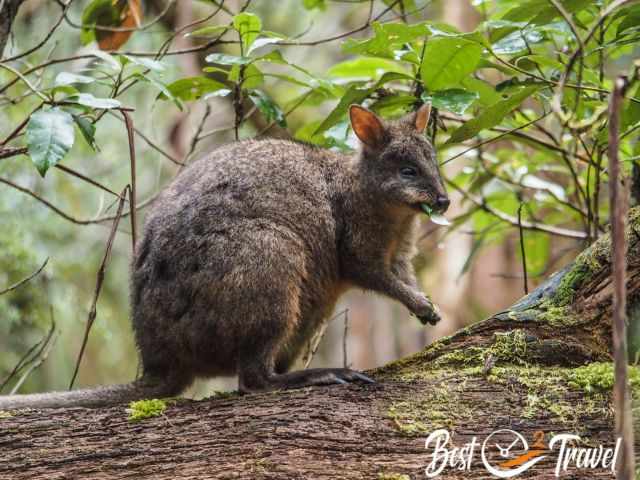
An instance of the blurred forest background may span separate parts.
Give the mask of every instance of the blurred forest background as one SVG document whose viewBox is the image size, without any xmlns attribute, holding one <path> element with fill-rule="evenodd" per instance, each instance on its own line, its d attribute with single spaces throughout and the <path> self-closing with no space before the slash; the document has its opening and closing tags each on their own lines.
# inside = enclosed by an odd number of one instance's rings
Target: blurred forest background
<svg viewBox="0 0 640 480">
<path fill-rule="evenodd" d="M 424 289 L 441 308 L 445 320 L 435 327 L 424 327 L 399 304 L 371 294 L 352 292 L 342 299 L 311 363 L 317 366 L 339 366 L 345 361 L 356 369 L 371 368 L 412 353 L 435 340 L 507 306 L 572 259 L 607 227 L 606 119 L 608 96 L 615 75 L 627 74 L 629 81 L 622 122 L 621 158 L 629 178 L 639 157 L 640 97 L 637 80 L 640 7 L 632 2 L 619 1 L 349 0 L 143 0 L 69 1 L 27 0 L 21 4 L 0 63 L 0 279 L 0 291 L 46 266 L 32 280 L 0 296 L 0 382 L 29 351 L 47 358 L 20 384 L 20 393 L 67 388 L 74 371 L 120 191 L 131 182 L 128 137 L 120 107 L 128 107 L 135 127 L 137 222 L 139 231 L 147 202 L 187 163 L 225 142 L 256 136 L 293 138 L 347 151 L 357 145 L 345 119 L 349 103 L 363 103 L 384 116 L 395 117 L 419 101 L 431 101 L 438 110 L 438 121 L 431 128 L 451 193 L 450 226 L 435 225 L 425 217 L 416 265 Z M 137 359 L 129 322 L 128 262 L 132 251 L 130 218 L 120 220 L 76 386 L 126 382 L 136 375 Z M 199 397 L 214 389 L 236 389 L 234 378 L 197 383 L 189 394 Z M 44 136 L 52 145 L 53 157 L 36 144 Z M 1 390 L 8 394 L 27 367 Z M 638 330 L 631 327 L 633 350 Z M 95 29 L 95 23 L 112 29 Z"/>
</svg>

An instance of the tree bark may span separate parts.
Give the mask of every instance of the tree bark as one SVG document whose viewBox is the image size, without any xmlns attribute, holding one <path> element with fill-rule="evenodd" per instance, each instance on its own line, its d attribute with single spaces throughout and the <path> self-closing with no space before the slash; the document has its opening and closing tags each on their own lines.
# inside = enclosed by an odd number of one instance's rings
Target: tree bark
<svg viewBox="0 0 640 480">
<path fill-rule="evenodd" d="M 568 266 L 510 308 L 434 344 L 419 353 L 370 372 L 377 384 L 338 386 L 249 395 L 221 395 L 205 401 L 171 401 L 163 415 L 133 423 L 128 420 L 124 406 L 95 410 L 78 408 L 54 410 L 28 410 L 0 413 L 0 479 L 72 478 L 148 478 L 161 479 L 200 478 L 293 479 L 404 479 L 425 478 L 424 468 L 431 462 L 433 450 L 425 450 L 425 438 L 439 427 L 451 431 L 453 444 L 461 447 L 475 436 L 480 443 L 495 430 L 507 428 L 520 432 L 530 444 L 538 430 L 544 432 L 546 446 L 552 434 L 573 432 L 583 438 L 582 446 L 614 446 L 613 416 L 610 390 L 587 392 L 580 378 L 587 362 L 611 362 L 611 331 L 610 236 L 605 234 Z M 629 306 L 636 311 L 640 308 L 640 208 L 630 212 L 629 227 L 628 278 Z M 448 467 L 438 479 L 491 479 L 477 454 L 467 472 Z M 557 456 L 552 453 L 518 478 L 554 479 Z M 583 479 L 612 478 L 611 470 L 602 468 L 583 470 L 571 468 L 560 478 Z M 507 446 L 514 437 L 498 435 L 496 442 Z M 501 462 L 494 451 L 489 453 L 490 461 Z"/>
<path fill-rule="evenodd" d="M 2 59 L 4 50 L 11 33 L 11 28 L 15 17 L 21 4 L 22 4 L 24 0 L 0 0 L 0 59 Z"/>
</svg>

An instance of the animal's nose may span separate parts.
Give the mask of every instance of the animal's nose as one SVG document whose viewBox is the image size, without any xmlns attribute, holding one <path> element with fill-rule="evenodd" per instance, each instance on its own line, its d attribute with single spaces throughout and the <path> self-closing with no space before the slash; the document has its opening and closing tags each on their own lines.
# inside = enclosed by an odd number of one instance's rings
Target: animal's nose
<svg viewBox="0 0 640 480">
<path fill-rule="evenodd" d="M 450 201 L 448 197 L 444 196 L 438 196 L 435 203 L 437 210 L 443 213 L 447 210 L 450 204 Z"/>
</svg>

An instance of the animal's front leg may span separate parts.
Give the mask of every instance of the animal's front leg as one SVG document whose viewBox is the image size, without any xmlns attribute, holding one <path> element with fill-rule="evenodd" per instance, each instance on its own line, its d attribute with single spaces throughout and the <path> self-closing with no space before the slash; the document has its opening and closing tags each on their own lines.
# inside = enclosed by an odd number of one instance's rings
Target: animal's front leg
<svg viewBox="0 0 640 480">
<path fill-rule="evenodd" d="M 368 269 L 358 271 L 354 279 L 356 284 L 364 288 L 376 291 L 384 294 L 398 301 L 404 305 L 423 323 L 435 324 L 441 319 L 433 303 L 419 290 L 414 276 L 403 278 L 396 273 L 380 265 L 380 269 Z"/>
<path fill-rule="evenodd" d="M 397 280 L 413 290 L 416 297 L 422 297 L 419 308 L 410 311 L 417 317 L 422 324 L 428 324 L 435 325 L 441 318 L 438 309 L 424 293 L 420 290 L 412 264 L 406 260 L 397 260 L 391 267 L 391 273 Z"/>
</svg>

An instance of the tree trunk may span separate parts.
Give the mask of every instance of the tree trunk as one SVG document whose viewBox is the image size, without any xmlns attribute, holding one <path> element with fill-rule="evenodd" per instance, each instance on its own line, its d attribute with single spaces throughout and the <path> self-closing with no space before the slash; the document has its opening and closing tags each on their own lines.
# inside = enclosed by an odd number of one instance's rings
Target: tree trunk
<svg viewBox="0 0 640 480">
<path fill-rule="evenodd" d="M 521 433 L 531 446 L 538 431 L 544 432 L 544 449 L 554 433 L 574 433 L 583 437 L 580 446 L 614 446 L 610 390 L 589 389 L 587 384 L 611 381 L 611 374 L 580 366 L 592 362 L 611 362 L 611 332 L 610 237 L 606 234 L 568 266 L 510 308 L 434 344 L 419 353 L 370 372 L 378 384 L 338 386 L 242 396 L 220 395 L 207 401 L 171 401 L 163 415 L 133 423 L 126 418 L 125 406 L 97 410 L 77 409 L 8 411 L 0 415 L 0 479 L 70 478 L 249 478 L 405 479 L 425 478 L 425 468 L 432 460 L 433 449 L 425 449 L 425 438 L 435 429 L 448 429 L 456 446 L 462 446 L 476 436 L 479 443 L 496 430 L 507 428 Z M 629 221 L 628 285 L 630 309 L 640 308 L 640 209 L 633 209 Z M 439 478 L 493 478 L 483 466 L 478 449 L 467 472 L 447 467 Z M 558 445 L 546 457 L 518 478 L 555 478 Z M 584 479 L 611 478 L 610 468 L 580 469 L 571 467 L 560 478 Z M 504 431 L 488 444 L 509 445 L 515 437 Z M 492 449 L 487 456 L 494 465 L 504 461 Z"/>
<path fill-rule="evenodd" d="M 2 59 L 4 50 L 11 33 L 11 26 L 20 6 L 24 0 L 5 0 L 0 2 L 0 59 Z"/>
</svg>

